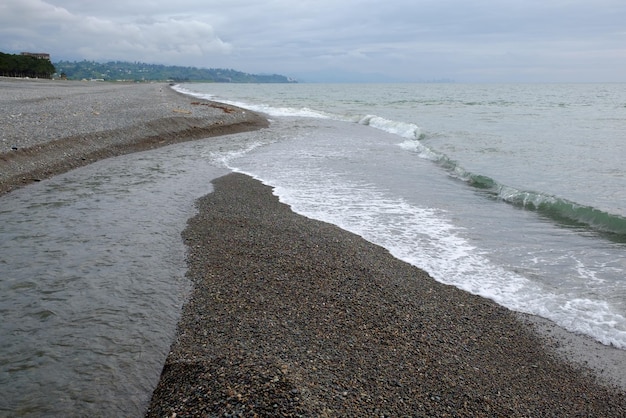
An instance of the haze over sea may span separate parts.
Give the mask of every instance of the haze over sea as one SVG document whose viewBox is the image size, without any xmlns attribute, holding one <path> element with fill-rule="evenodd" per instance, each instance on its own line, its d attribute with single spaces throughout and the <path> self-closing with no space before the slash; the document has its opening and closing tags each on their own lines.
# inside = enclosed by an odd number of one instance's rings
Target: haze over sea
<svg viewBox="0 0 626 418">
<path fill-rule="evenodd" d="M 247 173 L 276 188 L 275 193 L 298 213 L 336 224 L 388 249 L 393 255 L 428 271 L 435 279 L 486 297 L 512 309 L 548 318 L 570 331 L 586 334 L 605 344 L 626 349 L 626 121 L 626 84 L 379 84 L 306 84 L 276 85 L 188 84 L 177 87 L 180 91 L 270 114 L 273 122 L 269 130 L 247 134 L 255 137 L 255 144 L 248 152 L 226 153 L 220 157 L 230 169 Z"/>
</svg>

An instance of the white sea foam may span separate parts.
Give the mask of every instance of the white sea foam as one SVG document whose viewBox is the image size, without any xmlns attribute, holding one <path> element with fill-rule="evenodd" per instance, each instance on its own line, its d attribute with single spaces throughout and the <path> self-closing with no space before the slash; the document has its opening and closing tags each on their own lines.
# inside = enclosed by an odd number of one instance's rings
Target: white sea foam
<svg viewBox="0 0 626 418">
<path fill-rule="evenodd" d="M 427 159 L 431 161 L 438 161 L 441 157 L 441 155 L 432 151 L 431 149 L 424 145 L 420 142 L 416 140 L 406 140 L 398 144 L 398 145 L 405 150 L 413 152 L 417 154 L 422 158 Z"/>
<path fill-rule="evenodd" d="M 261 142 L 254 142 L 241 149 L 227 150 L 212 150 L 208 151 L 207 159 L 218 166 L 227 167 L 230 161 L 236 158 L 244 155 L 261 146 L 266 145 Z"/>
<path fill-rule="evenodd" d="M 413 139 L 420 139 L 422 135 L 421 130 L 418 126 L 412 123 L 391 120 L 375 115 L 368 115 L 362 118 L 357 122 L 360 124 L 370 126 L 399 136 L 404 138 Z"/>
<path fill-rule="evenodd" d="M 550 319 L 571 331 L 592 335 L 604 344 L 626 348 L 626 320 L 605 302 L 588 299 L 572 299 L 572 294 L 556 292 L 524 276 L 495 265 L 478 249 L 465 238 L 464 230 L 451 223 L 445 210 L 412 205 L 400 198 L 386 195 L 370 184 L 350 182 L 338 175 L 326 172 L 311 172 L 310 166 L 305 174 L 285 167 L 282 171 L 260 176 L 254 172 L 247 172 L 230 165 L 231 169 L 245 173 L 275 187 L 275 194 L 296 212 L 308 217 L 331 223 L 384 247 L 395 257 L 425 270 L 436 280 L 487 298 L 516 311 L 537 315 Z"/>
<path fill-rule="evenodd" d="M 188 90 L 178 85 L 177 85 L 172 88 L 179 92 L 195 97 L 207 100 L 216 101 L 256 112 L 263 113 L 270 116 L 279 117 L 301 117 L 326 119 L 331 118 L 331 115 L 321 111 L 317 111 L 306 107 L 298 108 L 272 106 L 267 104 L 259 103 L 250 103 L 241 101 L 237 101 L 216 97 L 215 95 Z"/>
<path fill-rule="evenodd" d="M 446 214 L 438 210 L 412 206 L 401 200 L 378 195 L 375 190 L 359 185 L 342 185 L 340 189 L 330 183 L 314 190 L 308 184 L 306 193 L 297 190 L 280 187 L 275 190 L 277 194 L 297 211 L 307 216 L 333 223 L 387 249 L 397 258 L 424 269 L 437 280 L 490 299 L 517 311 L 544 316 L 562 325 L 571 331 L 593 335 L 601 342 L 626 349 L 626 319 L 605 302 L 586 299 L 567 300 L 567 295 L 557 294 L 522 276 L 494 265 L 463 237 L 462 231 L 446 220 Z M 360 205 L 354 202 L 368 202 Z"/>
<path fill-rule="evenodd" d="M 312 109 L 308 107 L 288 107 L 278 106 L 261 103 L 252 103 L 241 101 L 237 101 L 226 98 L 216 97 L 215 95 L 189 90 L 177 85 L 172 87 L 179 92 L 203 99 L 217 101 L 239 107 L 277 117 L 304 117 L 311 118 L 332 119 L 342 121 L 353 121 L 357 123 L 375 128 L 404 138 L 417 140 L 423 138 L 421 128 L 415 124 L 387 119 L 379 116 L 373 115 L 360 116 L 354 119 L 354 117 L 330 113 L 324 111 Z"/>
</svg>

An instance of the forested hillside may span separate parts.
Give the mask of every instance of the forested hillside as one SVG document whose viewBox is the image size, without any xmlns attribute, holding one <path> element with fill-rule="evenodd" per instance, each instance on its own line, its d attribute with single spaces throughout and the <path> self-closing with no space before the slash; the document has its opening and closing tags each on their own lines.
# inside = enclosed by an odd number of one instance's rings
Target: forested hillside
<svg viewBox="0 0 626 418">
<path fill-rule="evenodd" d="M 230 69 L 212 69 L 192 67 L 172 66 L 134 62 L 123 62 L 119 61 L 103 63 L 88 61 L 71 62 L 67 61 L 60 61 L 55 63 L 58 77 L 62 75 L 68 79 L 101 79 L 106 81 L 113 80 L 148 81 L 163 81 L 168 80 L 179 82 L 199 81 L 208 82 L 257 83 L 290 83 L 296 81 L 284 76 L 275 74 L 269 75 L 262 75 L 250 74 Z"/>
<path fill-rule="evenodd" d="M 8 54 L 0 52 L 0 76 L 13 77 L 49 78 L 55 73 L 55 68 L 51 62 L 47 59 L 42 59 L 31 56 L 12 54 Z"/>
</svg>

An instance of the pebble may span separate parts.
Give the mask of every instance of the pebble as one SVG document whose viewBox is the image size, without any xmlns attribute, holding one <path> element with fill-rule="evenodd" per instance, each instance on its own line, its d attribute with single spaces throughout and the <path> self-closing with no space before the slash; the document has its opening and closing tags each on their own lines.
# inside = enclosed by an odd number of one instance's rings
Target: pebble
<svg viewBox="0 0 626 418">
<path fill-rule="evenodd" d="M 205 102 L 207 106 L 194 106 L 199 100 L 181 94 L 158 83 L 132 83 L 24 80 L 0 78 L 0 127 L 0 194 L 29 183 L 28 178 L 44 179 L 90 163 L 100 159 L 189 140 L 267 127 L 268 121 L 259 115 L 230 106 Z"/>
<path fill-rule="evenodd" d="M 196 287 L 182 312 L 178 337 L 174 342 L 146 416 L 159 418 L 175 412 L 182 416 L 401 416 L 512 417 L 575 416 L 626 417 L 626 394 L 619 388 L 599 384 L 591 373 L 554 356 L 520 316 L 488 300 L 436 282 L 423 271 L 392 257 L 387 251 L 337 227 L 296 215 L 273 195 L 270 188 L 243 174 L 230 174 L 214 181 L 214 192 L 198 201 L 198 215 L 191 219 L 183 235 L 190 251 L 188 275 Z M 189 390 L 197 381 L 203 382 L 203 392 Z M 228 394 L 231 389 L 241 394 L 242 401 Z M 191 400 L 183 405 L 179 400 L 186 397 Z"/>
</svg>

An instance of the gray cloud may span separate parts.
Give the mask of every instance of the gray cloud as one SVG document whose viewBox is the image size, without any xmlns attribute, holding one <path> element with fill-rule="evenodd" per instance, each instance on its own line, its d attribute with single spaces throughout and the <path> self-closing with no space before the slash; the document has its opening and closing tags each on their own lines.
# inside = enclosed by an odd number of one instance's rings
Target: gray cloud
<svg viewBox="0 0 626 418">
<path fill-rule="evenodd" d="M 328 70 L 383 74 L 390 78 L 413 81 L 436 78 L 451 78 L 460 81 L 626 81 L 626 28 L 626 3 L 621 0 L 578 1 L 574 0 L 386 0 L 308 1 L 267 0 L 263 2 L 245 0 L 217 1 L 181 0 L 176 2 L 157 0 L 138 2 L 112 0 L 104 2 L 86 2 L 78 0 L 4 0 L 0 6 L 0 51 L 9 52 L 28 50 L 50 52 L 54 59 L 132 60 L 167 64 L 233 68 L 251 72 L 274 72 L 297 76 Z"/>
</svg>

